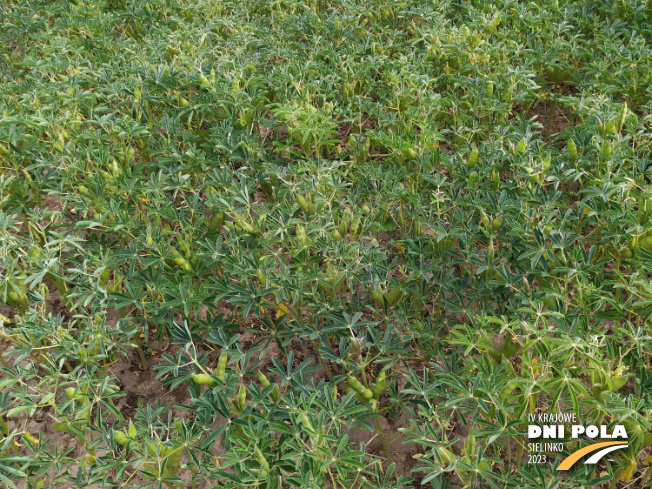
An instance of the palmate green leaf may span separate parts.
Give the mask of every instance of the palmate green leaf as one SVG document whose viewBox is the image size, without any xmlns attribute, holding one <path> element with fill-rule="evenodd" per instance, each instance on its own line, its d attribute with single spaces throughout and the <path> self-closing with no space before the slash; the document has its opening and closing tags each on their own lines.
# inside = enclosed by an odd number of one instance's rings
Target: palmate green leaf
<svg viewBox="0 0 652 489">
<path fill-rule="evenodd" d="M 17 489 L 15 482 L 20 478 L 26 478 L 27 474 L 13 465 L 25 463 L 26 464 L 30 462 L 31 458 L 27 456 L 7 456 L 5 457 L 0 457 L 0 480 L 10 488 Z M 10 478 L 4 474 L 9 474 Z"/>
<path fill-rule="evenodd" d="M 649 319 L 652 314 L 652 299 L 645 299 L 634 302 L 633 307 L 637 308 L 637 314 L 644 323 Z"/>
<path fill-rule="evenodd" d="M 17 379 L 13 379 L 9 378 L 7 379 L 1 379 L 0 382 L 0 389 L 4 389 L 6 387 L 16 383 L 20 381 Z"/>
<path fill-rule="evenodd" d="M 75 224 L 75 229 L 91 229 L 102 226 L 102 224 L 96 221 L 80 221 Z"/>
<path fill-rule="evenodd" d="M 17 489 L 17 487 L 12 480 L 5 476 L 4 474 L 0 473 L 0 480 L 8 486 L 14 489 Z M 26 477 L 27 475 L 28 474 L 21 473 L 19 474 L 14 474 L 12 475 L 17 475 L 21 477 Z M 5 469 L 6 471 L 6 467 L 4 467 L 4 465 L 0 465 L 0 469 Z"/>
<path fill-rule="evenodd" d="M 631 374 L 636 396 L 644 398 L 649 367 L 647 251 L 643 235 L 649 226 L 647 167 L 649 94 L 645 89 L 650 57 L 645 8 L 637 3 L 586 7 L 580 0 L 514 5 L 500 1 L 491 7 L 459 3 L 379 3 L 371 9 L 359 2 L 201 4 L 132 1 L 124 5 L 12 2 L 0 33 L 3 82 L 0 102 L 1 218 L 2 297 L 20 290 L 24 271 L 29 307 L 7 312 L 2 334 L 22 343 L 8 355 L 11 361 L 35 366 L 2 375 L 24 381 L 3 386 L 2 415 L 23 401 L 42 407 L 61 382 L 100 384 L 108 371 L 133 358 L 132 335 L 145 333 L 140 346 L 146 352 L 152 330 L 165 358 L 156 376 L 165 378 L 161 398 L 188 380 L 197 363 L 213 371 L 222 348 L 230 354 L 226 382 L 183 402 L 199 433 L 183 440 L 206 451 L 195 458 L 195 483 L 236 488 L 257 480 L 251 453 L 227 427 L 240 426 L 279 463 L 262 483 L 314 488 L 332 483 L 324 470 L 328 453 L 365 450 L 363 476 L 343 462 L 330 467 L 339 483 L 369 487 L 409 487 L 409 480 L 389 477 L 368 449 L 340 443 L 346 431 L 362 426 L 373 430 L 376 416 L 407 423 L 405 436 L 422 447 L 432 446 L 451 419 L 473 422 L 478 443 L 506 463 L 467 481 L 469 489 L 559 486 L 554 467 L 515 466 L 515 453 L 508 461 L 504 443 L 524 441 L 515 424 L 537 397 L 537 409 L 570 409 L 604 413 L 605 424 L 623 415 L 645 425 L 646 405 L 621 403 L 631 389 L 593 401 L 587 369 L 605 365 Z M 131 471 L 117 470 L 122 457 L 99 446 L 97 464 L 77 471 L 71 458 L 56 463 L 78 474 L 73 483 L 124 484 Z M 128 414 L 140 431 L 175 438 L 174 414 L 139 395 L 137 411 Z M 382 365 L 389 379 L 375 411 L 336 385 L 347 369 L 373 384 Z M 257 234 L 207 230 L 217 210 L 231 223 L 236 212 L 250 220 L 267 215 Z M 509 330 L 523 349 L 497 363 L 483 354 Z M 310 446 L 309 431 L 288 421 L 301 399 L 300 411 L 313 415 L 324 444 L 318 449 Z M 108 392 L 99 391 L 98 414 L 88 426 L 95 434 L 116 415 Z M 405 295 L 397 304 L 376 306 L 368 292 L 405 283 Z M 235 384 L 248 386 L 247 421 L 229 411 Z M 317 286 L 329 269 L 345 275 L 346 286 L 334 296 Z M 170 252 L 182 240 L 189 244 L 190 273 L 175 267 Z M 256 378 L 259 369 L 281 389 L 281 400 L 274 403 Z M 111 333 L 97 329 L 96 313 L 113 323 L 117 306 L 125 317 Z M 565 485 L 590 488 L 590 473 L 568 473 Z M 424 483 L 443 488 L 460 480 L 453 470 Z M 50 287 L 54 278 L 65 283 L 73 308 Z M 275 319 L 272 304 L 289 303 L 297 312 Z M 211 450 L 222 454 L 221 434 L 233 439 L 217 468 Z M 80 403 L 55 399 L 54 411 L 82 409 Z M 97 269 L 111 269 L 110 285 L 97 288 Z M 295 196 L 311 196 L 315 209 L 305 213 Z M 342 221 L 347 230 L 336 244 L 329 235 Z M 495 242 L 495 263 L 485 262 L 489 237 Z M 101 351 L 80 361 L 79 349 L 92 350 L 100 342 Z M 465 165 L 473 147 L 480 151 L 473 170 Z M 44 449 L 31 457 L 38 466 L 49 456 Z M 501 401 L 498 395 L 513 382 L 517 386 Z M 567 143 L 572 136 L 578 157 L 571 156 Z M 247 108 L 254 109 L 250 123 L 242 124 Z M 212 426 L 218 414 L 232 423 Z M 62 320 L 43 321 L 51 309 Z M 266 274 L 266 286 L 257 280 L 258 267 Z M 607 460 L 607 473 L 623 464 Z M 297 235 L 298 225 L 306 230 L 305 244 Z M 116 158 L 121 176 L 108 168 Z M 493 220 L 484 224 L 479 208 Z"/>
<path fill-rule="evenodd" d="M 364 452 L 348 452 L 347 455 L 340 456 L 337 460 L 341 463 L 355 468 L 364 469 L 366 464 L 360 463 L 359 459 L 363 458 L 365 454 Z"/>
<path fill-rule="evenodd" d="M 27 403 L 23 405 L 17 406 L 11 409 L 6 413 L 6 417 L 9 418 L 26 411 L 29 411 L 31 417 L 35 411 L 37 407 L 36 405 Z"/>
</svg>

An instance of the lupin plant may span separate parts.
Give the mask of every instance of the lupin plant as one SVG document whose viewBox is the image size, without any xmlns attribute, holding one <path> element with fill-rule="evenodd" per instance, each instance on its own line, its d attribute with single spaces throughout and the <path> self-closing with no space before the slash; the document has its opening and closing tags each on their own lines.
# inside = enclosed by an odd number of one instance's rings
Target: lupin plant
<svg viewBox="0 0 652 489">
<path fill-rule="evenodd" d="M 652 481 L 651 446 L 652 226 L 649 5 L 641 0 L 589 3 L 576 0 L 524 3 L 439 0 L 197 2 L 156 0 L 97 0 L 64 2 L 12 0 L 0 5 L 0 428 L 0 488 L 88 487 L 225 488 L 605 488 L 649 487 Z M 627 446 L 594 463 L 557 471 L 563 458 L 595 441 L 588 436 L 564 440 L 559 451 L 533 450 L 527 425 L 543 413 L 559 413 L 613 434 L 619 425 L 628 432 Z"/>
</svg>

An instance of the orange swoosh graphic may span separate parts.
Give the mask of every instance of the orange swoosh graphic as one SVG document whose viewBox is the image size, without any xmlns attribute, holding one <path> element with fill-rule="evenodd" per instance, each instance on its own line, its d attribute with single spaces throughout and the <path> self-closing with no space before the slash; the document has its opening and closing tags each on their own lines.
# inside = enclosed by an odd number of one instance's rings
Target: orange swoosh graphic
<svg viewBox="0 0 652 489">
<path fill-rule="evenodd" d="M 620 441 L 616 441 L 612 442 L 606 442 L 598 443 L 590 445 L 578 450 L 570 455 L 558 466 L 557 471 L 561 471 L 570 469 L 579 459 L 588 454 L 595 451 L 605 447 L 616 445 L 626 445 L 628 442 Z"/>
</svg>

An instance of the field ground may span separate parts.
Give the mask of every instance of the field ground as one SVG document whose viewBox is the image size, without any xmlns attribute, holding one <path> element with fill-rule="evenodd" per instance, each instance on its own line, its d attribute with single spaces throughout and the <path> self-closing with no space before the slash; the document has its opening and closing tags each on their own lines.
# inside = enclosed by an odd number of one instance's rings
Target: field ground
<svg viewBox="0 0 652 489">
<path fill-rule="evenodd" d="M 261 0 L 253 2 L 165 0 L 5 0 L 0 11 L 0 488 L 94 487 L 253 488 L 632 489 L 652 486 L 652 377 L 651 373 L 652 259 L 651 117 L 652 9 L 646 0 L 582 1 Z M 528 453 L 528 414 L 573 413 L 583 425 L 625 426 L 629 444 L 591 465 L 580 463 L 565 472 L 555 470 L 563 459 L 596 439 L 564 439 L 560 453 Z"/>
</svg>

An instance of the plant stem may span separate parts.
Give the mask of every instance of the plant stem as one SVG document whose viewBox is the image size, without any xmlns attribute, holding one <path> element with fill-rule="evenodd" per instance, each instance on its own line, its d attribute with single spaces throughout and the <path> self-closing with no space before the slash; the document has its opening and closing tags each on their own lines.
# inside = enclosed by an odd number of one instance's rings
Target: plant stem
<svg viewBox="0 0 652 489">
<path fill-rule="evenodd" d="M 4 420 L 3 416 L 0 416 L 0 427 L 2 427 L 3 428 L 5 432 L 7 437 L 10 435 L 10 432 L 8 427 Z"/>
<path fill-rule="evenodd" d="M 547 142 L 550 138 L 550 132 L 552 119 L 554 115 L 555 109 L 555 103 L 551 100 L 550 99 L 551 106 L 550 104 L 550 108 L 548 112 L 548 118 L 545 137 Z"/>
<path fill-rule="evenodd" d="M 392 458 L 389 444 L 386 439 L 385 435 L 380 422 L 380 418 L 377 418 L 377 424 L 378 428 L 376 432 L 380 438 L 386 455 L 389 462 L 390 464 L 394 463 Z"/>
<path fill-rule="evenodd" d="M 647 468 L 642 477 L 641 487 L 646 487 L 646 485 L 648 481 L 652 475 L 652 465 Z"/>
<path fill-rule="evenodd" d="M 330 367 L 323 359 L 319 351 L 319 349 L 318 345 L 315 340 L 309 340 L 314 349 L 315 349 L 319 362 L 324 369 L 324 370 L 329 381 L 330 381 L 332 374 Z"/>
<path fill-rule="evenodd" d="M 148 364 L 143 350 L 139 341 L 137 344 L 137 350 L 144 370 L 148 370 Z"/>
<path fill-rule="evenodd" d="M 509 439 L 506 440 L 507 455 L 507 459 L 508 463 L 511 463 L 512 456 L 511 449 L 511 440 Z M 510 470 L 511 472 L 511 467 Z"/>
<path fill-rule="evenodd" d="M 516 463 L 516 467 L 520 468 L 522 459 L 523 448 L 523 444 L 519 442 L 518 438 L 517 440 L 517 446 Z"/>
</svg>

